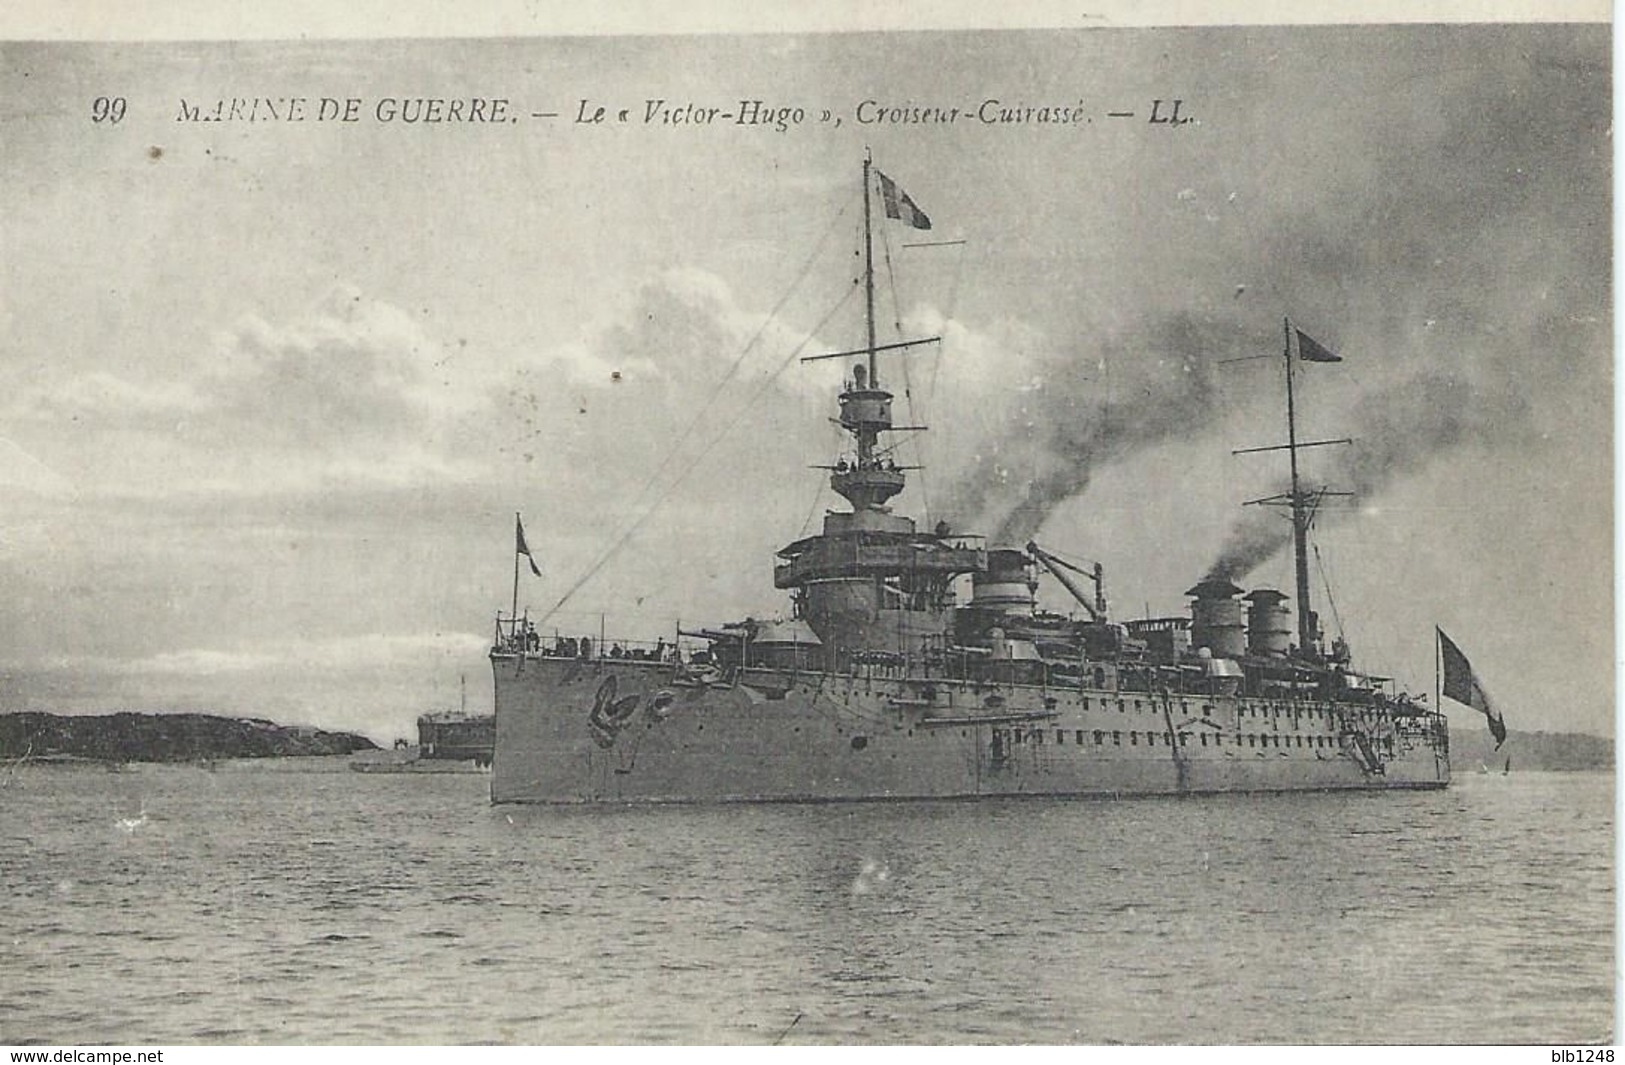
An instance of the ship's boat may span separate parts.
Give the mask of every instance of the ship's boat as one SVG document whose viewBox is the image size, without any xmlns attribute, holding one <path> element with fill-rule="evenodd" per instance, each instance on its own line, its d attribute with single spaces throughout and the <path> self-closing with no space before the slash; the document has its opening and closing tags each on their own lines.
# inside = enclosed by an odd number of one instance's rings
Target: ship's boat
<svg viewBox="0 0 1625 1065">
<path fill-rule="evenodd" d="M 497 617 L 490 657 L 496 686 L 492 799 L 497 802 L 579 803 L 857 800 L 1038 795 L 1072 796 L 1445 787 L 1450 777 L 1446 718 L 1382 678 L 1358 671 L 1343 640 L 1326 641 L 1311 607 L 1306 550 L 1311 515 L 1324 490 L 1301 486 L 1292 394 L 1293 361 L 1337 358 L 1289 326 L 1286 347 L 1291 491 L 1271 500 L 1289 511 L 1295 535 L 1296 596 L 1265 587 L 1247 592 L 1219 573 L 1189 588 L 1189 616 L 1114 620 L 1101 566 L 1079 564 L 1037 544 L 993 545 L 940 523 L 928 530 L 888 506 L 907 481 L 881 440 L 896 427 L 879 360 L 915 343 L 875 344 L 871 191 L 889 219 L 926 229 L 925 214 L 866 159 L 863 169 L 868 334 L 837 397 L 839 422 L 853 448 L 830 467 L 830 485 L 851 507 L 826 513 L 821 532 L 783 546 L 772 579 L 789 597 L 789 620 L 742 622 L 678 631 L 670 642 L 606 641 L 602 632 L 543 641 L 518 609 Z M 1040 612 L 1035 592 L 1043 571 L 1077 599 L 1082 617 Z"/>
</svg>

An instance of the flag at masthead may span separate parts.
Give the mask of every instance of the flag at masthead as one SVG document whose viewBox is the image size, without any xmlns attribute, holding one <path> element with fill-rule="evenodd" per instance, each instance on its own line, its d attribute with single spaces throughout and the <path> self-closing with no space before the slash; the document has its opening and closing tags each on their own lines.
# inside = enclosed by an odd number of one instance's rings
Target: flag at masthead
<svg viewBox="0 0 1625 1065">
<path fill-rule="evenodd" d="M 1341 362 L 1343 358 L 1310 337 L 1300 329 L 1294 329 L 1298 345 L 1300 360 L 1311 362 Z"/>
<path fill-rule="evenodd" d="M 911 227 L 923 230 L 931 230 L 931 222 L 929 218 L 896 183 L 876 168 L 874 172 L 878 180 L 885 215 L 889 218 L 902 221 Z"/>
<path fill-rule="evenodd" d="M 541 575 L 527 543 L 520 516 L 516 513 L 516 554 L 525 556 L 531 570 L 535 576 L 540 577 Z"/>
</svg>

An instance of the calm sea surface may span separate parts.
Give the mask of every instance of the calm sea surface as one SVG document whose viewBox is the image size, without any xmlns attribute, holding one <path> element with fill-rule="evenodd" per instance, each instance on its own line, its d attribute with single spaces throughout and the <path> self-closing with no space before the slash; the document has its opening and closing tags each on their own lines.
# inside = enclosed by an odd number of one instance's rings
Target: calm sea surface
<svg viewBox="0 0 1625 1065">
<path fill-rule="evenodd" d="M 1613 778 L 1611 774 L 1464 775 L 1444 793 L 631 809 L 491 808 L 483 775 L 366 775 L 283 763 L 218 768 L 139 766 L 128 772 L 32 765 L 1 771 L 0 1043 L 845 1042 L 1579 1042 L 1613 1035 Z"/>
</svg>

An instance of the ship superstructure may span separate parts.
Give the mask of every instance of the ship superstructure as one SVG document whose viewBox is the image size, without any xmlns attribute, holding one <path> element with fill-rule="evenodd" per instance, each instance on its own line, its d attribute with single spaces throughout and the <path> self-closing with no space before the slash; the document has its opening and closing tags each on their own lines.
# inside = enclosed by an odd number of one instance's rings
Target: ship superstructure
<svg viewBox="0 0 1625 1065">
<path fill-rule="evenodd" d="M 1327 491 L 1302 488 L 1297 452 L 1332 441 L 1299 442 L 1291 381 L 1294 354 L 1319 362 L 1326 349 L 1287 333 L 1289 492 L 1266 500 L 1290 508 L 1297 582 L 1294 598 L 1268 587 L 1247 591 L 1214 573 L 1189 588 L 1189 615 L 1117 621 L 1110 614 L 1103 566 L 1077 563 L 1036 543 L 992 546 L 940 523 L 928 531 L 890 508 L 908 474 L 881 442 L 896 426 L 879 359 L 936 339 L 875 343 L 871 190 L 890 219 L 928 228 L 924 214 L 866 159 L 863 168 L 866 346 L 831 356 L 855 360 L 838 396 L 838 421 L 852 445 L 829 466 L 829 485 L 850 507 L 826 513 L 821 531 L 780 548 L 773 584 L 790 594 L 790 617 L 681 631 L 652 645 L 591 634 L 540 641 L 526 618 L 498 616 L 491 658 L 495 681 L 494 802 L 637 802 L 863 799 L 1024 795 L 1121 795 L 1255 790 L 1434 788 L 1448 784 L 1448 733 L 1444 717 L 1377 677 L 1357 671 L 1341 639 L 1327 648 L 1308 594 L 1307 538 L 1314 509 Z M 1051 576 L 1078 602 L 1081 618 L 1038 609 L 1039 571 Z"/>
</svg>

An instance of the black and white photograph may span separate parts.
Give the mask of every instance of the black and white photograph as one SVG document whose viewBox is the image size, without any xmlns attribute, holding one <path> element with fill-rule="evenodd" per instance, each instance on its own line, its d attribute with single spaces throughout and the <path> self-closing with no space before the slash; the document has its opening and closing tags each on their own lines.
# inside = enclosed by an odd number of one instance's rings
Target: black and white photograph
<svg viewBox="0 0 1625 1065">
<path fill-rule="evenodd" d="M 1616 991 L 1612 26 L 1606 5 L 1397 21 L 1050 8 L 1032 25 L 872 16 L 573 20 L 460 30 L 387 21 L 353 34 L 176 24 L 0 27 L 0 869 L 0 1044 L 21 1048 L 409 1045 L 1531 1046 L 1564 1062 L 1612 1061 Z"/>
</svg>

